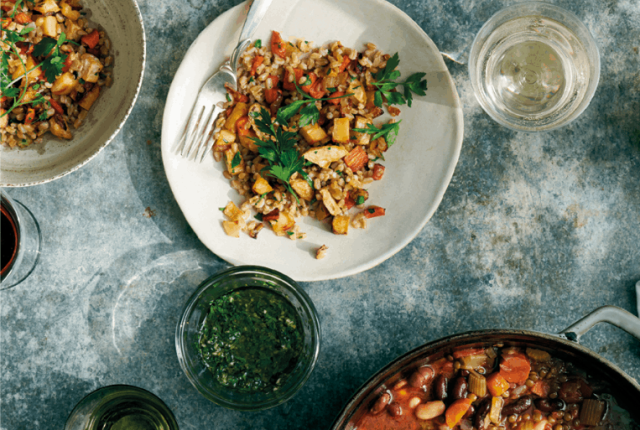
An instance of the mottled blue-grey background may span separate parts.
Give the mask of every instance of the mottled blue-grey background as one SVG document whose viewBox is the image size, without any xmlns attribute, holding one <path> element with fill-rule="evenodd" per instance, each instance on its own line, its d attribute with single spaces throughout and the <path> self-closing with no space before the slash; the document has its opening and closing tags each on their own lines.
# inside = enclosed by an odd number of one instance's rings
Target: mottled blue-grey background
<svg viewBox="0 0 640 430">
<path fill-rule="evenodd" d="M 182 429 L 326 429 L 354 390 L 375 371 L 397 356 L 429 340 L 471 329 L 501 327 L 557 332 L 598 306 L 610 303 L 632 311 L 637 307 L 634 286 L 640 277 L 640 3 L 636 0 L 565 0 L 554 2 L 576 13 L 595 35 L 602 57 L 601 83 L 591 105 L 574 124 L 553 133 L 532 135 L 513 132 L 497 125 L 480 108 L 471 91 L 466 67 L 448 62 L 465 110 L 465 139 L 453 180 L 436 215 L 410 245 L 385 263 L 365 273 L 337 281 L 303 284 L 319 310 L 324 338 L 316 371 L 296 397 L 282 406 L 261 413 L 241 413 L 222 409 L 201 397 L 182 374 L 174 349 L 174 331 L 181 307 L 200 281 L 226 265 L 199 242 L 180 212 L 165 178 L 160 155 L 161 117 L 171 80 L 191 42 L 208 23 L 239 2 L 224 0 L 139 0 L 147 31 L 148 61 L 141 96 L 121 134 L 93 161 L 77 172 L 45 185 L 8 191 L 10 195 L 28 205 L 40 222 L 44 235 L 44 255 L 36 272 L 23 285 L 1 293 L 0 384 L 0 430 L 61 429 L 71 408 L 87 393 L 102 386 L 119 383 L 137 385 L 158 394 L 174 412 Z M 460 52 L 491 14 L 513 2 L 494 0 L 392 0 L 417 21 L 444 52 Z M 604 325 L 586 335 L 583 343 L 614 362 L 635 378 L 640 378 L 640 341 L 619 330 Z"/>
</svg>

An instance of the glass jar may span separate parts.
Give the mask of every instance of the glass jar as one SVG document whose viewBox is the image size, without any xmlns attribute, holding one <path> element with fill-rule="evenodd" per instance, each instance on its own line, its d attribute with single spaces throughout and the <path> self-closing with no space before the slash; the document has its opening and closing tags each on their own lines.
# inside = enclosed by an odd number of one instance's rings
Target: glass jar
<svg viewBox="0 0 640 430">
<path fill-rule="evenodd" d="M 177 327 L 175 339 L 178 358 L 184 373 L 195 388 L 207 399 L 226 408 L 238 410 L 261 410 L 273 407 L 290 399 L 304 384 L 311 374 L 317 360 L 320 344 L 320 328 L 317 312 L 310 298 L 302 288 L 287 276 L 270 269 L 256 266 L 239 266 L 221 272 L 204 281 L 187 302 Z M 302 324 L 304 341 L 302 353 L 295 367 L 285 383 L 277 391 L 249 393 L 241 392 L 220 385 L 202 361 L 197 348 L 201 328 L 209 310 L 209 306 L 212 301 L 233 291 L 249 287 L 271 290 L 284 298 L 293 306 Z"/>
<path fill-rule="evenodd" d="M 65 425 L 64 430 L 180 430 L 172 413 L 164 403 L 155 395 L 141 388 L 125 385 L 114 385 L 101 388 L 91 393 L 81 400 L 71 413 Z"/>
</svg>

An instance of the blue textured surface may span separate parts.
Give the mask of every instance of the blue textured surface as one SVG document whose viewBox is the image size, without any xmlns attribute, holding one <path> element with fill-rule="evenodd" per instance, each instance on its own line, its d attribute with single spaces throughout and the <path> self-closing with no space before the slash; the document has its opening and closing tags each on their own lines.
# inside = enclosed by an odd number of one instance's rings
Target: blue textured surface
<svg viewBox="0 0 640 430">
<path fill-rule="evenodd" d="M 183 375 L 174 352 L 174 329 L 182 306 L 201 280 L 226 265 L 198 241 L 181 214 L 165 178 L 160 155 L 161 115 L 171 80 L 188 46 L 206 25 L 238 1 L 194 0 L 140 0 L 148 39 L 148 63 L 141 95 L 123 131 L 97 158 L 81 170 L 52 183 L 26 189 L 9 190 L 10 195 L 26 204 L 39 220 L 44 234 L 44 255 L 38 268 L 27 282 L 12 290 L 1 292 L 0 385 L 0 430 L 61 428 L 74 405 L 89 392 L 101 386 L 119 383 L 136 385 L 156 393 L 172 408 L 182 429 L 271 429 L 328 427 L 346 400 L 372 373 L 398 355 L 430 340 L 470 329 L 501 327 L 557 332 L 600 305 L 613 304 L 632 311 L 636 308 L 634 286 L 640 275 L 640 4 L 635 0 L 563 0 L 555 3 L 576 13 L 594 33 L 602 55 L 601 83 L 589 109 L 570 126 L 549 134 L 521 134 L 500 127 L 481 110 L 472 93 L 466 67 L 447 62 L 464 105 L 466 137 L 454 178 L 436 215 L 410 245 L 387 262 L 367 272 L 346 279 L 304 285 L 319 310 L 324 338 L 317 369 L 293 401 L 261 413 L 239 413 L 217 407 L 200 396 Z M 418 22 L 444 52 L 461 51 L 492 13 L 513 2 L 452 0 L 432 1 L 393 1 Z M 640 378 L 640 341 L 613 327 L 598 327 L 583 338 L 586 345 L 614 362 L 635 378 Z M 147 207 L 156 212 L 152 217 L 143 216 Z"/>
</svg>

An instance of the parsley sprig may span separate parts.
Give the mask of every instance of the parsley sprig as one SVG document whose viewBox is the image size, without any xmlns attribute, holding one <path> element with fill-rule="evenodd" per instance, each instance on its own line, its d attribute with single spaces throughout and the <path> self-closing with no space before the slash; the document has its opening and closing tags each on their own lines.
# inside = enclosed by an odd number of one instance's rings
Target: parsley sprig
<svg viewBox="0 0 640 430">
<path fill-rule="evenodd" d="M 280 122 L 283 117 L 281 111 L 286 108 L 281 108 L 278 112 L 278 124 L 273 123 L 269 112 L 263 106 L 259 112 L 253 112 L 250 114 L 254 120 L 259 131 L 269 137 L 264 140 L 257 138 L 251 138 L 259 148 L 259 154 L 267 161 L 269 165 L 263 169 L 269 175 L 280 180 L 299 203 L 298 197 L 292 188 L 289 181 L 292 175 L 297 172 L 312 186 L 312 183 L 305 172 L 303 171 L 304 159 L 299 153 L 295 147 L 297 140 L 297 132 L 284 131 L 282 124 L 286 124 L 286 121 Z"/>
<path fill-rule="evenodd" d="M 401 75 L 400 71 L 395 70 L 399 63 L 399 57 L 397 52 L 387 62 L 385 68 L 377 72 L 374 76 L 376 82 L 371 82 L 377 89 L 374 95 L 374 102 L 376 106 L 381 107 L 383 102 L 383 95 L 389 105 L 402 105 L 407 104 L 411 108 L 414 93 L 422 96 L 426 96 L 427 85 L 427 81 L 423 79 L 426 73 L 415 73 L 405 80 L 405 82 L 395 82 Z M 394 91 L 399 85 L 404 87 L 404 94 Z"/>
<path fill-rule="evenodd" d="M 304 92 L 300 87 L 297 82 L 295 82 L 296 88 L 303 98 L 294 102 L 284 107 L 279 109 L 277 113 L 277 122 L 280 124 L 287 124 L 290 118 L 292 117 L 300 111 L 299 127 L 302 127 L 315 124 L 319 119 L 320 113 L 316 106 L 315 102 L 320 101 L 333 100 L 352 96 L 352 93 L 337 97 L 321 98 L 317 99 Z"/>
<path fill-rule="evenodd" d="M 390 147 L 394 144 L 398 134 L 399 128 L 400 121 L 393 123 L 384 124 L 379 128 L 372 124 L 367 124 L 367 128 L 354 128 L 353 131 L 361 133 L 365 133 L 373 135 L 371 139 L 372 141 L 380 137 L 384 137 L 388 147 Z"/>
</svg>

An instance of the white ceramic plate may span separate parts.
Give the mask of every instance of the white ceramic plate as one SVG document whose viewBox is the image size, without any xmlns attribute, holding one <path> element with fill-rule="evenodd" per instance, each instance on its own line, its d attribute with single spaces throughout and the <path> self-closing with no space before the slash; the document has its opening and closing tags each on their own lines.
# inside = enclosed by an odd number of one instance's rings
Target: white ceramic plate
<svg viewBox="0 0 640 430">
<path fill-rule="evenodd" d="M 297 221 L 308 239 L 298 241 L 276 236 L 266 228 L 255 240 L 243 233 L 239 239 L 227 236 L 222 228 L 223 215 L 219 209 L 232 200 L 238 204 L 244 200 L 229 185 L 223 174 L 223 164 L 209 157 L 201 164 L 185 160 L 174 152 L 175 144 L 185 124 L 200 87 L 230 54 L 237 42 L 245 14 L 246 3 L 233 8 L 220 16 L 203 31 L 189 49 L 172 83 L 164 112 L 162 134 L 162 157 L 170 186 L 187 220 L 202 242 L 213 252 L 230 263 L 262 265 L 282 272 L 299 281 L 313 281 L 344 277 L 369 269 L 389 258 L 409 243 L 420 231 L 436 210 L 452 177 L 463 140 L 463 115 L 456 89 L 437 47 L 418 25 L 399 9 L 382 0 L 275 0 L 253 37 L 268 42 L 272 30 L 280 31 L 284 39 L 296 37 L 314 41 L 316 46 L 339 39 L 346 46 L 363 49 L 365 43 L 373 42 L 385 53 L 399 53 L 401 74 L 406 77 L 415 72 L 426 72 L 428 83 L 427 97 L 415 97 L 412 108 L 402 107 L 400 132 L 395 144 L 385 155 L 386 170 L 383 180 L 369 185 L 370 203 L 386 208 L 386 216 L 370 220 L 367 230 L 350 229 L 348 236 L 333 235 L 326 224 L 308 218 Z M 315 260 L 315 249 L 325 244 L 330 249 L 323 260 Z"/>
<path fill-rule="evenodd" d="M 84 0 L 83 5 L 90 11 L 89 20 L 105 30 L 112 43 L 114 60 L 113 81 L 111 87 L 104 90 L 80 128 L 72 131 L 74 138 L 69 141 L 57 138 L 50 133 L 44 135 L 44 142 L 21 149 L 9 149 L 0 144 L 0 186 L 15 187 L 41 184 L 59 178 L 80 168 L 96 156 L 118 133 L 132 109 L 140 89 L 142 81 L 145 61 L 145 38 L 141 15 L 135 0 Z"/>
</svg>

